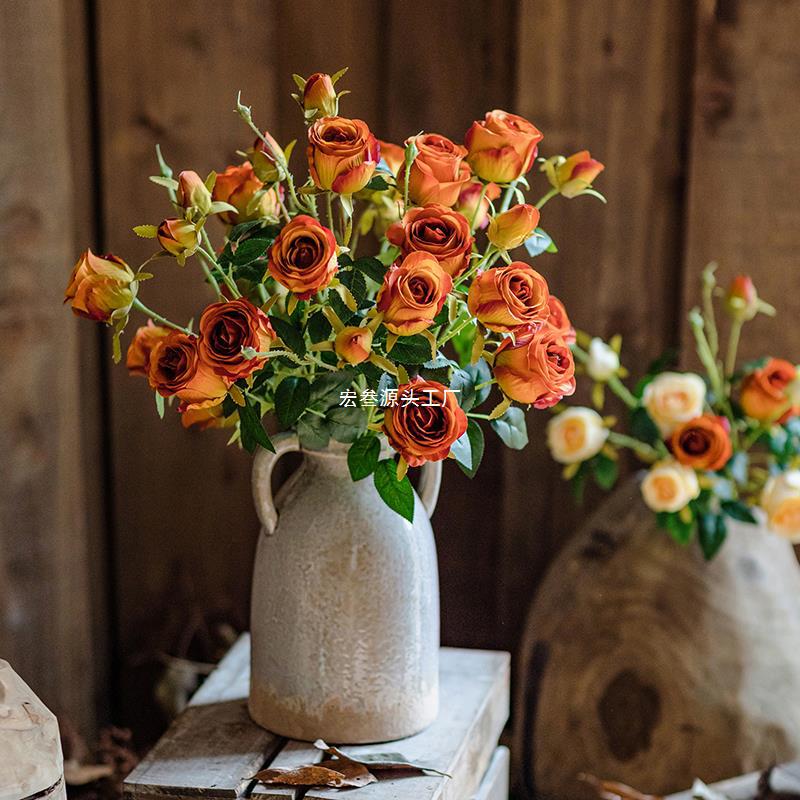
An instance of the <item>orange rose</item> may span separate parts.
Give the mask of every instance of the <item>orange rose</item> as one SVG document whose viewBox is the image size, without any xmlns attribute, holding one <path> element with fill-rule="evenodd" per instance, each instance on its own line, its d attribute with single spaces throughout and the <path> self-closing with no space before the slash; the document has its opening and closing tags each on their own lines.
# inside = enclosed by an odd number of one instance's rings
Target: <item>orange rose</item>
<svg viewBox="0 0 800 800">
<path fill-rule="evenodd" d="M 509 332 L 524 326 L 541 327 L 549 315 L 549 291 L 547 282 L 544 277 L 523 262 L 513 262 L 508 265 L 479 272 L 469 289 L 468 300 L 469 311 L 486 327 L 497 332 Z"/>
<path fill-rule="evenodd" d="M 735 320 L 742 322 L 752 320 L 762 308 L 756 288 L 751 278 L 745 275 L 739 275 L 733 279 L 725 296 L 725 308 L 728 314 Z"/>
<path fill-rule="evenodd" d="M 385 410 L 383 429 L 391 446 L 401 455 L 410 466 L 420 466 L 427 461 L 438 461 L 447 457 L 454 442 L 463 435 L 467 427 L 467 417 L 458 404 L 455 394 L 439 383 L 416 378 L 410 382 L 399 386 L 396 403 Z"/>
<path fill-rule="evenodd" d="M 213 200 L 228 203 L 236 208 L 238 212 L 224 211 L 217 216 L 225 223 L 231 225 L 246 221 L 267 217 L 278 218 L 282 188 L 274 187 L 261 193 L 265 185 L 255 174 L 252 164 L 247 161 L 239 166 L 230 166 L 217 176 L 212 195 Z"/>
<path fill-rule="evenodd" d="M 563 303 L 555 296 L 551 294 L 548 299 L 549 315 L 547 321 L 547 325 L 558 335 L 562 337 L 567 345 L 575 344 L 576 340 L 576 332 L 571 323 Z"/>
<path fill-rule="evenodd" d="M 584 150 L 572 155 L 566 159 L 562 156 L 555 156 L 549 159 L 543 164 L 541 169 L 545 172 L 551 185 L 564 197 L 573 198 L 591 186 L 592 182 L 604 169 L 604 165 L 590 156 L 589 151 Z"/>
<path fill-rule="evenodd" d="M 486 113 L 484 120 L 474 122 L 465 136 L 465 143 L 468 150 L 467 160 L 475 173 L 485 181 L 493 181 L 499 183 L 510 183 L 529 171 L 537 154 L 537 147 L 544 135 L 525 118 L 499 110 Z"/>
<path fill-rule="evenodd" d="M 65 294 L 65 303 L 69 302 L 74 313 L 85 318 L 110 324 L 127 316 L 138 292 L 138 283 L 132 270 L 122 259 L 114 255 L 97 256 L 88 248 L 81 256 L 73 269 Z"/>
<path fill-rule="evenodd" d="M 141 375 L 146 377 L 148 373 L 151 352 L 156 343 L 167 336 L 171 330 L 167 327 L 155 325 L 152 320 L 148 320 L 147 325 L 138 328 L 128 349 L 126 357 L 126 367 L 131 375 Z"/>
<path fill-rule="evenodd" d="M 381 157 L 393 175 L 397 175 L 405 160 L 405 152 L 403 148 L 393 143 L 379 140 L 380 152 Z"/>
<path fill-rule="evenodd" d="M 179 173 L 178 179 L 177 202 L 184 209 L 196 209 L 202 216 L 209 213 L 212 200 L 211 193 L 196 171 L 186 170 Z"/>
<path fill-rule="evenodd" d="M 488 239 L 496 247 L 503 250 L 508 250 L 516 248 L 532 235 L 538 225 L 540 216 L 538 209 L 528 204 L 518 204 L 512 208 L 495 216 L 490 220 L 487 232 Z"/>
<path fill-rule="evenodd" d="M 797 369 L 787 360 L 772 358 L 765 366 L 746 376 L 742 384 L 740 402 L 745 414 L 757 420 L 767 422 L 783 422 L 800 412 L 793 404 L 787 390 L 796 377 Z"/>
<path fill-rule="evenodd" d="M 493 373 L 502 391 L 513 400 L 530 404 L 539 409 L 552 407 L 565 396 L 571 395 L 575 392 L 574 361 L 571 351 L 562 338 L 546 326 L 538 331 L 531 330 L 522 335 L 516 335 L 516 342 L 510 338 L 505 338 L 496 352 Z"/>
<path fill-rule="evenodd" d="M 722 469 L 732 456 L 732 445 L 729 434 L 730 426 L 727 419 L 710 414 L 705 414 L 680 425 L 673 433 L 669 443 L 675 459 L 680 463 L 698 470 L 716 471 Z"/>
<path fill-rule="evenodd" d="M 373 332 L 367 327 L 346 326 L 335 336 L 334 349 L 341 360 L 353 365 L 360 364 L 368 359 L 371 353 Z"/>
<path fill-rule="evenodd" d="M 168 335 L 156 343 L 151 352 L 148 375 L 150 386 L 164 397 L 176 396 L 189 407 L 202 408 L 219 404 L 227 392 L 230 383 L 214 373 L 212 369 L 199 358 L 198 337 L 187 335 L 180 331 L 172 330 Z"/>
<path fill-rule="evenodd" d="M 371 180 L 380 156 L 380 149 L 376 139 L 362 120 L 339 117 L 325 117 L 316 121 L 309 129 L 307 154 L 311 177 L 318 188 L 341 194 L 352 194 L 362 189 Z"/>
<path fill-rule="evenodd" d="M 202 313 L 199 323 L 200 340 L 199 351 L 201 360 L 217 374 L 233 381 L 247 377 L 262 366 L 267 359 L 266 355 L 248 358 L 241 352 L 245 348 L 251 348 L 259 353 L 266 352 L 271 346 L 275 333 L 267 315 L 247 299 L 241 298 L 229 302 L 221 301 L 208 306 Z"/>
<path fill-rule="evenodd" d="M 310 215 L 298 215 L 282 229 L 269 251 L 268 272 L 275 280 L 301 299 L 307 299 L 329 284 L 337 270 L 337 244 L 334 234 Z"/>
<path fill-rule="evenodd" d="M 306 80 L 302 97 L 302 105 L 307 114 L 307 119 L 313 118 L 317 116 L 332 117 L 336 115 L 338 110 L 338 100 L 333 81 L 329 74 L 317 72 L 313 74 Z"/>
<path fill-rule="evenodd" d="M 168 253 L 179 258 L 180 264 L 184 263 L 186 258 L 196 251 L 200 243 L 200 236 L 194 224 L 184 219 L 170 218 L 162 221 L 157 230 L 157 238 L 162 248 Z"/>
<path fill-rule="evenodd" d="M 490 201 L 494 201 L 500 196 L 501 190 L 495 183 L 486 184 L 486 191 L 481 201 L 483 184 L 477 181 L 472 181 L 462 189 L 454 208 L 472 222 L 474 217 L 474 223 L 473 227 L 482 229 L 487 226 L 489 219 L 488 213 L 490 206 Z M 480 199 L 480 210 L 476 211 Z"/>
<path fill-rule="evenodd" d="M 461 214 L 443 205 L 436 204 L 412 209 L 403 217 L 402 222 L 391 226 L 386 237 L 399 248 L 404 256 L 412 252 L 427 252 L 435 257 L 444 271 L 453 277 L 460 275 L 468 267 L 474 239 L 471 233 L 469 221 Z"/>
<path fill-rule="evenodd" d="M 413 141 L 418 149 L 418 153 L 411 166 L 409 177 L 409 196 L 411 201 L 418 205 L 428 205 L 436 203 L 450 207 L 457 202 L 462 189 L 471 177 L 470 168 L 464 161 L 467 152 L 465 148 L 438 134 L 431 133 L 415 136 L 405 141 L 407 145 Z M 403 187 L 405 179 L 405 165 L 403 165 L 397 179 L 399 187 Z"/>
<path fill-rule="evenodd" d="M 181 423 L 184 428 L 194 427 L 198 430 L 229 427 L 235 424 L 238 417 L 236 411 L 226 418 L 221 404 L 213 406 L 200 408 L 192 407 L 186 407 L 181 412 Z"/>
<path fill-rule="evenodd" d="M 434 318 L 442 308 L 446 297 L 452 287 L 452 279 L 440 266 L 437 260 L 429 253 L 413 252 L 389 269 L 376 298 L 377 311 L 383 312 L 383 323 L 390 332 L 404 336 L 415 334 L 430 327 Z"/>
</svg>

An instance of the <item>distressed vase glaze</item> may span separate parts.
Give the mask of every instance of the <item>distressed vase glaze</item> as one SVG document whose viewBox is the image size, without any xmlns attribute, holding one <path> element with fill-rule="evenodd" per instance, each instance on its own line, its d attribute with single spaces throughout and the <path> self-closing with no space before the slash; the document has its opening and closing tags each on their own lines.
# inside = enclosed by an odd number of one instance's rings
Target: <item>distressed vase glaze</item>
<svg viewBox="0 0 800 800">
<path fill-rule="evenodd" d="M 260 725 L 283 736 L 303 740 L 320 738 L 337 743 L 367 743 L 405 738 L 427 727 L 438 714 L 439 598 L 435 544 L 429 520 L 438 495 L 442 464 L 425 464 L 421 473 L 413 524 L 385 506 L 370 477 L 353 483 L 346 463 L 347 446 L 334 443 L 324 451 L 303 451 L 303 462 L 272 500 L 271 475 L 277 459 L 285 452 L 301 450 L 293 433 L 275 437 L 276 454 L 260 450 L 253 464 L 253 494 L 262 527 L 255 560 L 251 612 L 252 657 L 249 714 Z"/>
</svg>

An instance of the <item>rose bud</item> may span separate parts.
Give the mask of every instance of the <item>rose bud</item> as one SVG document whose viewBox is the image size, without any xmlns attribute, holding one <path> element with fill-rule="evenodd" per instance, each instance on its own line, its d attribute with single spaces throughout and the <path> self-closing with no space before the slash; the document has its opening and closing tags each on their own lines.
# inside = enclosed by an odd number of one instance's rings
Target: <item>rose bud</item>
<svg viewBox="0 0 800 800">
<path fill-rule="evenodd" d="M 246 347 L 262 354 L 269 349 L 275 336 L 270 320 L 264 312 L 244 297 L 227 302 L 223 301 L 208 306 L 202 313 L 199 323 L 200 340 L 199 345 L 200 360 L 217 374 L 232 381 L 247 377 L 263 365 L 268 356 L 248 357 L 242 352 Z"/>
<path fill-rule="evenodd" d="M 162 221 L 157 230 L 157 238 L 161 246 L 167 253 L 180 258 L 181 264 L 198 249 L 200 242 L 200 235 L 193 223 L 184 219 L 170 218 Z"/>
<path fill-rule="evenodd" d="M 492 268 L 478 273 L 469 289 L 468 306 L 471 313 L 487 328 L 496 332 L 509 332 L 524 326 L 541 327 L 549 315 L 549 289 L 545 278 L 525 263 L 517 261 L 505 266 Z"/>
<path fill-rule="evenodd" d="M 371 180 L 380 156 L 380 149 L 376 139 L 362 120 L 337 117 L 328 117 L 317 120 L 309 129 L 307 155 L 311 177 L 318 188 L 341 194 L 352 194 L 362 189 Z"/>
<path fill-rule="evenodd" d="M 794 469 L 772 476 L 767 482 L 761 495 L 760 504 L 767 515 L 768 526 L 771 531 L 788 539 L 794 543 L 800 543 L 800 471 Z"/>
<path fill-rule="evenodd" d="M 298 215 L 289 223 L 285 225 L 271 247 L 269 253 L 268 272 L 279 283 L 293 293 L 300 299 L 307 299 L 328 285 L 338 269 L 336 240 L 333 233 L 312 217 L 307 215 Z"/>
<path fill-rule="evenodd" d="M 498 384 L 506 396 L 521 403 L 531 404 L 538 409 L 550 408 L 555 405 L 565 396 L 571 395 L 575 392 L 574 361 L 571 351 L 562 338 L 546 326 L 538 331 L 531 330 L 516 336 L 516 342 L 511 337 L 505 338 L 496 352 L 493 373 Z"/>
<path fill-rule="evenodd" d="M 129 346 L 126 357 L 126 367 L 131 375 L 137 375 L 148 376 L 150 357 L 153 347 L 170 333 L 170 328 L 155 325 L 152 320 L 148 320 L 147 325 L 138 328 Z"/>
<path fill-rule="evenodd" d="M 413 252 L 427 252 L 435 257 L 444 271 L 453 277 L 460 275 L 468 267 L 474 239 L 471 233 L 469 221 L 461 214 L 443 205 L 436 204 L 423 207 L 413 208 L 404 215 L 402 223 L 391 226 L 386 235 L 391 243 L 399 247 L 403 256 Z"/>
<path fill-rule="evenodd" d="M 555 156 L 549 159 L 543 164 L 541 169 L 545 172 L 551 185 L 564 197 L 573 198 L 590 187 L 593 181 L 604 169 L 604 165 L 598 161 L 592 159 L 588 151 L 582 151 L 565 158 L 561 156 Z"/>
<path fill-rule="evenodd" d="M 549 315 L 547 321 L 547 325 L 558 335 L 562 337 L 567 345 L 573 345 L 576 341 L 576 332 L 571 323 L 563 303 L 555 296 L 551 294 L 548 299 L 548 303 Z"/>
<path fill-rule="evenodd" d="M 463 435 L 467 427 L 467 416 L 458 404 L 456 395 L 440 383 L 417 378 L 398 388 L 396 404 L 388 407 L 385 412 L 383 428 L 390 445 L 402 456 L 410 467 L 420 466 L 427 461 L 438 461 L 447 457 L 453 443 Z"/>
<path fill-rule="evenodd" d="M 483 229 L 488 225 L 489 217 L 490 201 L 496 200 L 500 195 L 501 191 L 498 185 L 493 183 L 486 184 L 486 191 L 481 199 L 483 184 L 477 181 L 471 181 L 462 189 L 454 208 L 464 215 L 471 222 L 474 229 Z M 480 210 L 476 211 L 477 207 L 480 199 Z"/>
<path fill-rule="evenodd" d="M 184 428 L 188 428 L 192 427 L 200 431 L 215 428 L 223 428 L 233 426 L 237 420 L 237 416 L 236 411 L 226 418 L 224 415 L 222 404 L 208 407 L 186 407 L 180 412 L 181 423 Z"/>
<path fill-rule="evenodd" d="M 538 225 L 540 216 L 538 209 L 528 204 L 520 204 L 492 218 L 488 224 L 487 236 L 490 242 L 500 250 L 509 250 L 517 247 L 532 235 Z"/>
<path fill-rule="evenodd" d="M 601 451 L 610 433 L 603 423 L 602 417 L 593 409 L 582 407 L 572 407 L 552 418 L 547 425 L 547 443 L 554 460 L 565 465 L 586 461 Z"/>
<path fill-rule="evenodd" d="M 462 189 L 471 177 L 470 168 L 464 161 L 467 152 L 465 148 L 438 134 L 431 133 L 415 136 L 405 141 L 407 145 L 413 141 L 417 147 L 418 153 L 411 166 L 409 177 L 409 198 L 416 205 L 440 204 L 449 207 L 455 205 Z M 397 176 L 398 187 L 403 187 L 405 182 L 405 163 Z"/>
<path fill-rule="evenodd" d="M 209 215 L 212 199 L 211 193 L 201 178 L 195 171 L 185 170 L 180 173 L 178 179 L 177 202 L 184 209 L 194 208 L 203 216 Z"/>
<path fill-rule="evenodd" d="M 442 308 L 446 297 L 452 287 L 452 279 L 440 266 L 437 260 L 428 253 L 413 252 L 389 269 L 375 299 L 377 310 L 383 313 L 383 323 L 390 332 L 402 336 L 416 334 L 428 328 Z"/>
<path fill-rule="evenodd" d="M 600 338 L 594 337 L 590 342 L 588 350 L 588 358 L 586 365 L 587 374 L 595 381 L 606 382 L 620 370 L 620 361 L 618 353 Z"/>
<path fill-rule="evenodd" d="M 158 341 L 151 352 L 148 375 L 150 386 L 164 397 L 176 396 L 188 406 L 202 408 L 219 404 L 227 392 L 230 382 L 215 374 L 211 368 L 202 362 L 199 355 L 198 337 L 186 334 L 180 331 L 172 330 L 169 335 Z"/>
<path fill-rule="evenodd" d="M 383 161 L 394 176 L 396 177 L 405 160 L 405 152 L 403 148 L 393 143 L 387 142 L 379 139 L 380 154 Z"/>
<path fill-rule="evenodd" d="M 641 490 L 644 501 L 650 509 L 656 512 L 678 512 L 699 496 L 700 488 L 697 476 L 694 470 L 677 462 L 669 457 L 657 463 L 652 466 L 642 482 Z"/>
<path fill-rule="evenodd" d="M 335 117 L 338 112 L 338 100 L 333 81 L 329 74 L 317 72 L 313 74 L 306 80 L 302 97 L 302 103 L 307 119 L 314 119 L 318 117 Z"/>
<path fill-rule="evenodd" d="M 798 413 L 798 408 L 793 403 L 789 390 L 797 375 L 796 367 L 786 360 L 771 358 L 765 366 L 747 375 L 743 380 L 740 397 L 740 403 L 745 414 L 756 420 L 764 422 L 783 422 Z"/>
<path fill-rule="evenodd" d="M 335 351 L 341 360 L 353 365 L 359 364 L 367 360 L 371 353 L 373 332 L 367 327 L 346 326 L 336 336 L 334 344 Z"/>
<path fill-rule="evenodd" d="M 658 375 L 645 387 L 642 399 L 644 407 L 664 438 L 668 438 L 678 426 L 701 415 L 706 397 L 706 384 L 700 376 L 690 373 L 663 372 Z"/>
<path fill-rule="evenodd" d="M 756 288 L 751 278 L 745 275 L 739 275 L 733 279 L 725 296 L 725 308 L 732 319 L 742 322 L 752 320 L 759 311 L 759 300 Z"/>
<path fill-rule="evenodd" d="M 673 433 L 669 442 L 670 448 L 677 461 L 696 470 L 718 471 L 724 467 L 732 456 L 732 445 L 729 433 L 730 425 L 727 419 L 710 414 L 704 414 L 679 426 Z"/>
<path fill-rule="evenodd" d="M 504 184 L 512 182 L 529 171 L 537 154 L 537 147 L 544 135 L 525 118 L 499 110 L 486 113 L 484 120 L 474 122 L 465 136 L 465 144 L 468 150 L 467 160 L 475 174 L 485 181 L 491 181 Z"/>
<path fill-rule="evenodd" d="M 122 259 L 114 255 L 97 256 L 88 248 L 81 256 L 74 267 L 65 292 L 65 303 L 69 302 L 74 314 L 93 320 L 110 324 L 127 316 L 138 292 L 138 283 L 132 270 Z"/>
<path fill-rule="evenodd" d="M 230 166 L 217 176 L 212 194 L 213 200 L 228 203 L 236 208 L 236 212 L 226 210 L 217 215 L 226 224 L 233 225 L 246 221 L 268 217 L 277 218 L 279 210 L 279 200 L 282 194 L 282 187 L 273 187 L 259 195 L 265 185 L 257 178 L 251 163 L 248 161 L 239 166 Z"/>
<path fill-rule="evenodd" d="M 268 131 L 264 131 L 263 138 L 257 138 L 248 154 L 256 176 L 267 185 L 283 179 L 284 175 L 283 170 L 276 161 L 276 155 L 280 158 L 285 157 L 282 148 Z"/>
</svg>

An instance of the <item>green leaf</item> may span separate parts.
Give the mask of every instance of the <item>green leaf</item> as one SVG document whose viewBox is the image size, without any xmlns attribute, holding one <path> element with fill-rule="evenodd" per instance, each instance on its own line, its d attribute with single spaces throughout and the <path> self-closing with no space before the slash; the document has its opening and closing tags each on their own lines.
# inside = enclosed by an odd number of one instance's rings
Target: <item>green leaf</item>
<svg viewBox="0 0 800 800">
<path fill-rule="evenodd" d="M 243 238 L 250 232 L 260 228 L 264 228 L 264 220 L 253 220 L 241 223 L 234 226 L 230 231 L 227 236 L 229 242 L 236 242 Z M 265 229 L 270 231 L 270 236 L 274 239 L 277 235 L 280 229 L 276 226 L 270 226 Z"/>
<path fill-rule="evenodd" d="M 657 427 L 644 407 L 639 407 L 631 410 L 630 421 L 631 434 L 635 437 L 649 444 L 654 444 L 662 439 L 661 435 Z"/>
<path fill-rule="evenodd" d="M 311 387 L 310 401 L 309 405 L 316 410 L 326 411 L 333 406 L 339 406 L 341 391 L 349 387 L 353 379 L 353 373 L 350 369 L 337 372 L 328 372 L 316 378 Z"/>
<path fill-rule="evenodd" d="M 249 398 L 244 395 L 245 405 L 239 408 L 239 413 L 241 440 L 244 447 L 248 452 L 254 452 L 258 445 L 274 453 L 276 450 L 262 424 L 259 413 L 253 406 Z"/>
<path fill-rule="evenodd" d="M 165 399 L 159 392 L 155 392 L 155 403 L 158 415 L 160 419 L 164 420 L 165 410 Z"/>
<path fill-rule="evenodd" d="M 451 341 L 454 349 L 457 355 L 459 365 L 465 367 L 470 364 L 473 346 L 477 332 L 477 327 L 474 325 L 465 325 Z"/>
<path fill-rule="evenodd" d="M 387 271 L 387 266 L 382 263 L 377 258 L 369 257 L 365 257 L 359 259 L 353 263 L 354 268 L 358 270 L 379 284 L 383 283 L 384 277 Z"/>
<path fill-rule="evenodd" d="M 318 343 L 326 340 L 330 335 L 332 328 L 329 322 L 322 311 L 316 311 L 309 317 L 306 328 L 306 331 L 312 343 Z"/>
<path fill-rule="evenodd" d="M 279 421 L 283 427 L 287 428 L 293 425 L 303 413 L 307 406 L 310 398 L 310 384 L 305 378 L 294 376 L 287 376 L 280 383 L 275 393 L 275 410 Z"/>
<path fill-rule="evenodd" d="M 728 516 L 739 521 L 753 524 L 757 524 L 757 520 L 749 507 L 743 502 L 739 500 L 723 500 L 721 503 L 721 510 Z"/>
<path fill-rule="evenodd" d="M 149 179 L 154 183 L 161 186 L 166 188 L 174 192 L 178 187 L 178 182 L 174 179 L 169 177 L 161 176 L 149 176 Z"/>
<path fill-rule="evenodd" d="M 478 389 L 475 387 L 491 380 L 491 371 L 485 360 L 481 358 L 475 365 L 470 364 L 454 371 L 450 383 L 450 389 L 457 393 L 457 399 L 462 409 L 467 412 L 480 405 L 487 399 L 491 390 L 491 384 Z"/>
<path fill-rule="evenodd" d="M 512 449 L 522 449 L 528 444 L 528 438 L 524 413 L 520 408 L 512 406 L 500 417 L 490 423 L 492 428 L 506 445 Z"/>
<path fill-rule="evenodd" d="M 414 492 L 407 475 L 401 480 L 397 481 L 397 466 L 393 459 L 389 458 L 379 461 L 373 475 L 375 488 L 380 496 L 388 506 L 409 521 L 413 523 L 414 509 Z"/>
<path fill-rule="evenodd" d="M 365 189 L 376 191 L 381 191 L 386 190 L 392 188 L 382 176 L 376 175 L 366 184 Z"/>
<path fill-rule="evenodd" d="M 390 358 L 397 363 L 412 365 L 421 365 L 431 360 L 431 343 L 423 336 L 417 334 L 410 336 L 403 336 L 399 338 L 391 351 Z"/>
<path fill-rule="evenodd" d="M 306 346 L 302 333 L 289 322 L 278 317 L 271 317 L 271 322 L 277 333 L 289 350 L 302 357 L 306 352 Z"/>
<path fill-rule="evenodd" d="M 660 526 L 667 530 L 671 537 L 680 544 L 685 545 L 691 540 L 695 525 L 694 515 L 688 523 L 683 521 L 678 513 L 664 512 L 657 513 L 657 519 Z"/>
<path fill-rule="evenodd" d="M 468 477 L 474 478 L 482 460 L 485 447 L 485 441 L 482 429 L 475 420 L 469 420 L 467 431 L 454 443 L 451 452 L 462 470 Z M 458 457 L 465 445 L 469 449 L 468 459 Z"/>
<path fill-rule="evenodd" d="M 352 481 L 358 481 L 372 474 L 377 467 L 380 455 L 380 443 L 376 435 L 368 434 L 355 440 L 348 451 L 347 460 Z"/>
<path fill-rule="evenodd" d="M 617 480 L 619 471 L 618 462 L 601 454 L 592 459 L 592 469 L 595 480 L 600 487 L 605 490 L 610 490 L 615 484 Z"/>
<path fill-rule="evenodd" d="M 273 238 L 253 237 L 240 242 L 232 254 L 232 263 L 236 266 L 243 266 L 257 260 L 266 260 L 269 248 L 273 242 Z"/>
<path fill-rule="evenodd" d="M 367 423 L 367 415 L 365 409 L 358 407 L 336 405 L 328 410 L 326 414 L 332 437 L 337 441 L 344 443 L 351 443 L 364 434 Z"/>
<path fill-rule="evenodd" d="M 698 537 L 700 546 L 706 560 L 712 560 L 717 553 L 724 542 L 727 534 L 727 528 L 724 516 L 711 513 L 703 513 L 698 518 Z"/>
<path fill-rule="evenodd" d="M 324 449 L 328 446 L 331 435 L 327 420 L 316 415 L 310 414 L 306 414 L 297 421 L 296 428 L 300 444 L 304 449 L 313 450 L 320 450 Z"/>
<path fill-rule="evenodd" d="M 157 236 L 158 227 L 154 225 L 145 224 L 141 225 L 138 225 L 133 228 L 133 231 L 138 237 L 143 238 L 151 239 Z"/>
</svg>

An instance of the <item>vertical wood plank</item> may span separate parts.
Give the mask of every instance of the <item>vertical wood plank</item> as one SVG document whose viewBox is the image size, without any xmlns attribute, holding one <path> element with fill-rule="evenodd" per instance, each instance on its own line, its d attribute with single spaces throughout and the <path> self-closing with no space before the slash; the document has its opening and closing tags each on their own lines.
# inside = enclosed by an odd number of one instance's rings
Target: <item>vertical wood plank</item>
<svg viewBox="0 0 800 800">
<path fill-rule="evenodd" d="M 619 0 L 600 3 L 542 1 L 525 5 L 517 40 L 517 111 L 532 120 L 546 134 L 539 151 L 545 156 L 587 148 L 607 166 L 596 185 L 610 199 L 607 207 L 590 198 L 554 199 L 542 213 L 542 224 L 561 249 L 556 256 L 541 256 L 537 263 L 550 280 L 552 290 L 564 301 L 575 325 L 601 336 L 622 332 L 627 362 L 645 365 L 677 339 L 675 306 L 680 292 L 681 203 L 683 178 L 682 139 L 685 128 L 691 46 L 691 8 L 688 2 Z M 529 415 L 530 447 L 521 453 L 509 452 L 505 458 L 505 508 L 500 591 L 501 646 L 514 646 L 527 602 L 549 560 L 565 540 L 581 515 L 548 455 L 543 441 L 547 414 Z M 548 187 L 540 174 L 533 179 L 541 194 Z"/>
<path fill-rule="evenodd" d="M 0 46 L 0 235 L 4 244 L 0 256 L 0 375 L 4 410 L 0 424 L 0 451 L 4 454 L 0 488 L 0 652 L 54 711 L 66 716 L 86 732 L 93 726 L 93 656 L 90 616 L 90 592 L 80 433 L 80 399 L 77 323 L 61 304 L 69 269 L 75 259 L 72 240 L 72 182 L 69 143 L 67 57 L 62 4 L 56 0 L 38 0 L 0 6 L 0 27 L 4 32 Z M 31 91 L 31 75 L 35 75 L 35 91 Z"/>
<path fill-rule="evenodd" d="M 800 105 L 797 101 L 800 62 L 797 41 L 800 31 L 800 5 L 780 0 L 757 0 L 748 3 L 731 0 L 702 0 L 697 27 L 697 67 L 690 152 L 691 157 L 687 220 L 684 305 L 687 310 L 698 302 L 698 273 L 709 260 L 718 260 L 722 282 L 741 272 L 751 274 L 763 297 L 778 307 L 778 321 L 762 317 L 747 326 L 741 350 L 746 359 L 768 354 L 800 361 L 800 296 L 796 290 L 798 265 L 800 197 L 797 192 L 797 175 L 800 168 Z M 683 327 L 685 352 L 693 348 L 688 327 Z"/>
</svg>

